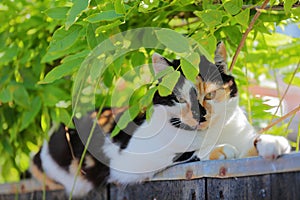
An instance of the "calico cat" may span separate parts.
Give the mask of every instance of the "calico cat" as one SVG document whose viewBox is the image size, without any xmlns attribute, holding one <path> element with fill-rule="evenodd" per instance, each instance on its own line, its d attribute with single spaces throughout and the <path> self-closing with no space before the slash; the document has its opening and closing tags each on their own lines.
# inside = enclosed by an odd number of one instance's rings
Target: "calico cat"
<svg viewBox="0 0 300 200">
<path fill-rule="evenodd" d="M 215 54 L 215 64 L 210 63 L 204 56 L 201 56 L 200 69 L 197 86 L 199 93 L 198 100 L 205 109 L 207 114 L 205 116 L 206 122 L 201 125 L 207 131 L 206 135 L 210 135 L 213 133 L 219 132 L 219 134 L 214 134 L 218 139 L 212 142 L 208 139 L 203 142 L 203 146 L 201 148 L 202 152 L 197 152 L 201 159 L 219 159 L 240 158 L 259 155 L 269 160 L 275 159 L 282 154 L 289 153 L 291 148 L 287 139 L 283 137 L 262 134 L 262 135 L 257 134 L 253 126 L 248 121 L 239 105 L 238 99 L 237 87 L 233 76 L 227 74 L 226 53 L 224 43 L 220 42 L 217 46 Z M 206 155 L 202 151 L 208 149 L 210 153 Z M 211 150 L 211 143 L 214 143 L 214 149 Z"/>
<path fill-rule="evenodd" d="M 106 108 L 102 110 L 100 116 L 96 119 L 97 112 L 93 112 L 80 119 L 73 118 L 77 129 L 69 129 L 62 123 L 52 134 L 49 141 L 44 143 L 41 149 L 33 159 L 32 171 L 35 176 L 46 184 L 50 188 L 57 188 L 59 183 L 63 185 L 67 193 L 71 192 L 79 162 L 86 141 L 94 120 L 99 124 L 96 128 L 84 160 L 73 191 L 73 196 L 81 196 L 86 194 L 95 187 L 111 182 L 126 184 L 140 182 L 152 177 L 158 172 L 172 165 L 193 160 L 224 159 L 260 155 L 267 159 L 274 159 L 281 154 L 290 152 L 290 147 L 286 138 L 268 135 L 257 135 L 254 129 L 247 120 L 238 105 L 237 88 L 233 76 L 226 74 L 224 46 L 221 42 L 217 47 L 214 64 L 210 62 L 202 55 L 199 66 L 200 72 L 195 85 L 185 79 L 181 70 L 179 60 L 170 61 L 156 53 L 152 57 L 152 62 L 155 74 L 171 66 L 182 73 L 171 94 L 165 97 L 161 96 L 156 92 L 153 99 L 153 106 L 154 110 L 151 118 L 148 122 L 144 113 L 140 114 L 114 137 L 110 138 L 111 133 L 124 110 L 120 108 Z M 91 149 L 98 149 L 97 154 Z M 46 179 L 43 174 L 47 175 Z"/>
<path fill-rule="evenodd" d="M 115 108 L 104 108 L 97 121 L 100 126 L 96 128 L 91 146 L 95 146 L 99 151 L 99 155 L 93 155 L 90 150 L 85 157 L 85 158 L 73 192 L 73 196 L 80 196 L 85 194 L 95 187 L 108 182 L 116 182 L 125 184 L 143 181 L 154 176 L 154 174 L 172 165 L 193 159 L 193 153 L 199 149 L 203 135 L 197 131 L 201 125 L 205 120 L 206 111 L 200 103 L 199 105 L 197 90 L 196 86 L 182 76 L 180 76 L 171 94 L 167 96 L 161 96 L 158 91 L 154 94 L 153 101 L 153 111 L 150 121 L 146 120 L 145 113 L 141 113 L 131 122 L 114 137 L 109 137 L 111 133 L 124 110 Z M 67 193 L 70 193 L 72 189 L 77 167 L 84 148 L 83 142 L 87 137 L 81 138 L 83 133 L 89 135 L 96 112 L 92 112 L 86 117 L 79 119 L 74 118 L 77 129 L 68 129 L 65 125 L 61 124 L 58 128 L 51 136 L 49 142 L 44 143 L 39 153 L 34 157 L 32 171 L 35 176 L 42 180 L 42 171 L 49 177 L 44 181 L 48 187 L 57 187 L 53 181 L 60 183 L 64 186 Z M 153 67 L 156 74 L 168 67 L 178 68 L 177 60 L 173 64 L 157 54 L 153 54 Z M 163 61 L 168 62 L 168 65 L 163 65 Z M 191 152 L 182 156 L 181 154 L 186 152 Z"/>
</svg>

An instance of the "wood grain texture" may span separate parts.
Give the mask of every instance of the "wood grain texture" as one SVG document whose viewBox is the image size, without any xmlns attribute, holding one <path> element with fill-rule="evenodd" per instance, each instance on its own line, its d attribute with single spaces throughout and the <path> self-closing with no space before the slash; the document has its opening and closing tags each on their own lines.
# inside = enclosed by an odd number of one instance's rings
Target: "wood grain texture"
<svg viewBox="0 0 300 200">
<path fill-rule="evenodd" d="M 259 200 L 261 199 L 266 200 L 271 199 L 270 181 L 271 183 L 270 175 L 265 175 L 261 176 L 242 177 L 236 178 L 221 179 L 213 178 L 207 178 L 207 195 L 206 199 L 209 200 L 221 199 L 228 200 L 238 199 L 239 200 L 247 199 L 252 200 Z"/>
<path fill-rule="evenodd" d="M 205 179 L 198 179 L 200 180 L 182 181 L 163 181 L 147 182 L 140 184 L 131 185 L 125 186 L 118 186 L 112 185 L 110 189 L 110 199 L 113 200 L 172 200 L 178 199 L 193 200 L 201 200 L 205 198 Z"/>
<path fill-rule="evenodd" d="M 124 186 L 110 185 L 106 188 L 98 189 L 93 191 L 86 197 L 79 200 L 210 200 L 219 199 L 258 200 L 262 199 L 267 200 L 271 199 L 286 200 L 296 200 L 300 199 L 300 153 L 292 153 L 284 156 L 275 161 L 267 161 L 259 157 L 248 158 L 244 159 L 211 161 L 188 163 L 174 166 L 158 174 L 150 181 L 138 184 Z M 43 196 L 43 191 L 41 191 L 41 186 L 32 180 L 25 180 L 18 183 L 4 184 L 0 186 L 0 200 L 12 200 L 16 199 L 23 200 L 40 200 Z M 56 191 L 46 191 L 46 200 L 58 199 L 63 200 L 68 199 L 63 190 Z"/>
<path fill-rule="evenodd" d="M 292 172 L 290 173 L 286 173 L 272 174 L 271 177 L 271 191 L 272 199 L 294 200 L 299 200 L 300 198 L 300 173 L 298 172 Z"/>
</svg>

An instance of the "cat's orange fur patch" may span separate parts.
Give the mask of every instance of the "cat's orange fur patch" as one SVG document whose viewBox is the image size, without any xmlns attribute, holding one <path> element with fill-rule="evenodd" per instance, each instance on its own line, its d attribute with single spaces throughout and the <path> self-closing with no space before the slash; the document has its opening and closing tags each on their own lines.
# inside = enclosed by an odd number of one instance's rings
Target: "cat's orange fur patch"
<svg viewBox="0 0 300 200">
<path fill-rule="evenodd" d="M 257 147 L 251 147 L 253 148 L 249 149 L 245 157 L 251 157 L 258 156 L 258 152 L 256 148 Z"/>
<path fill-rule="evenodd" d="M 226 160 L 226 155 L 224 151 L 223 147 L 217 147 L 210 153 L 209 158 L 211 160 L 218 160 L 223 157 L 223 159 L 225 158 Z"/>
<path fill-rule="evenodd" d="M 100 127 L 101 127 L 105 134 L 106 133 L 110 133 L 118 116 L 127 109 L 129 108 L 127 107 L 122 107 L 120 108 L 114 108 L 106 110 L 101 113 L 99 117 L 98 116 L 98 112 L 94 112 L 89 116 L 92 118 L 98 118 L 97 122 Z"/>
<path fill-rule="evenodd" d="M 34 178 L 38 180 L 39 182 L 43 184 L 43 187 L 47 190 L 60 190 L 64 189 L 64 187 L 53 180 L 47 176 L 46 176 L 44 172 L 40 171 L 38 167 L 34 164 L 32 162 L 30 169 L 31 172 Z"/>
<path fill-rule="evenodd" d="M 225 45 L 222 41 L 218 46 L 219 47 L 215 50 L 217 51 L 216 54 L 219 54 L 223 59 L 224 60 L 228 59 L 227 58 L 227 53 Z"/>
<path fill-rule="evenodd" d="M 188 103 L 185 108 L 182 109 L 182 114 L 181 112 L 182 117 L 182 121 L 186 124 L 192 127 L 196 127 L 198 125 L 198 121 L 194 118 L 192 112 L 191 107 Z"/>
<path fill-rule="evenodd" d="M 93 158 L 91 157 L 93 156 L 87 155 L 85 157 L 85 164 L 87 168 L 91 168 L 91 167 L 95 166 L 95 162 Z"/>
</svg>

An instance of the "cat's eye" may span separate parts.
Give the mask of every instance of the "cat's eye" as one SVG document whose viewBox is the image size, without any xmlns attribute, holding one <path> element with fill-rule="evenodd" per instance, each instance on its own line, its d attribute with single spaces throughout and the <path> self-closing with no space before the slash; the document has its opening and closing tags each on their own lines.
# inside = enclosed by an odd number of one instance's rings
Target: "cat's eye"
<svg viewBox="0 0 300 200">
<path fill-rule="evenodd" d="M 178 103 L 186 103 L 186 100 L 184 98 L 180 97 L 177 98 Z"/>
<path fill-rule="evenodd" d="M 212 91 L 212 92 L 206 94 L 204 98 L 206 100 L 210 100 L 214 99 L 216 95 L 216 91 Z"/>
</svg>

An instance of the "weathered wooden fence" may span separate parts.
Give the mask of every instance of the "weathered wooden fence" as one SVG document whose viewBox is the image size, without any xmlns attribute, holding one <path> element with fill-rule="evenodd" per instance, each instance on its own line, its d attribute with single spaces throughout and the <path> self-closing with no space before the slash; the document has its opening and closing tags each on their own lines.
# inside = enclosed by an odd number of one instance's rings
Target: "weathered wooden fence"
<svg viewBox="0 0 300 200">
<path fill-rule="evenodd" d="M 88 197 L 82 198 L 88 200 L 94 199 L 101 200 L 190 200 L 219 199 L 238 200 L 243 199 L 256 200 L 261 199 L 300 200 L 300 153 L 293 153 L 283 156 L 275 161 L 267 161 L 261 158 L 257 157 L 233 160 L 195 162 L 174 166 L 158 174 L 152 179 L 144 183 L 132 185 L 124 186 L 109 185 L 107 188 L 103 188 L 92 192 Z M 7 184 L 0 186 L 0 199 L 7 200 L 18 199 L 23 200 L 34 199 L 58 199 L 56 200 L 68 199 L 63 190 L 53 191 L 42 191 L 40 186 L 36 186 L 37 183 L 33 180 L 24 180 L 19 183 Z"/>
</svg>

